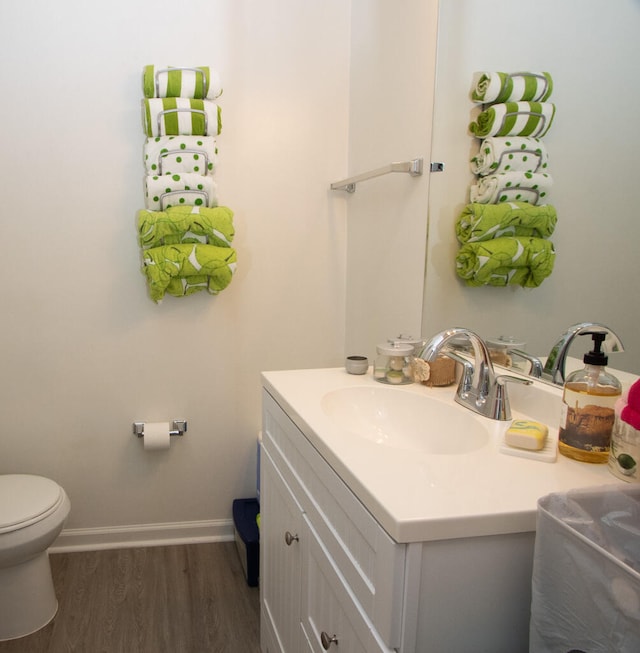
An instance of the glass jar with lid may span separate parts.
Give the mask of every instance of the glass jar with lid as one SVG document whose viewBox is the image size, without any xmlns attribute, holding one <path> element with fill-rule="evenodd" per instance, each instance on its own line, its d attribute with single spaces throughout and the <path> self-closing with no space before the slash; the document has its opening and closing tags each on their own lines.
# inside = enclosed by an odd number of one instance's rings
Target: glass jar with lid
<svg viewBox="0 0 640 653">
<path fill-rule="evenodd" d="M 405 342 L 397 341 L 389 341 L 388 343 L 377 345 L 377 354 L 373 368 L 373 373 L 374 379 L 382 383 L 397 385 L 413 383 L 411 364 L 414 354 L 415 349 L 413 345 Z"/>
</svg>

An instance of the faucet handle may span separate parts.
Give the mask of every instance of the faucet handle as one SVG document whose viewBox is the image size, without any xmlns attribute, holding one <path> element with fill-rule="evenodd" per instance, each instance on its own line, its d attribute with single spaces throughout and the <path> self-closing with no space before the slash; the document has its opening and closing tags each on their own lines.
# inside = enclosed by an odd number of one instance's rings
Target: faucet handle
<svg viewBox="0 0 640 653">
<path fill-rule="evenodd" d="M 467 397 L 473 386 L 474 367 L 472 363 L 464 357 L 452 350 L 443 351 L 443 354 L 461 365 L 462 365 L 462 373 L 458 388 L 458 395 L 464 398 Z"/>
<path fill-rule="evenodd" d="M 492 417 L 494 419 L 504 421 L 511 419 L 511 412 L 506 389 L 506 385 L 509 381 L 526 385 L 530 385 L 534 382 L 532 380 L 510 375 L 497 375 L 495 379 L 494 390 L 494 396 L 491 403 Z"/>
</svg>

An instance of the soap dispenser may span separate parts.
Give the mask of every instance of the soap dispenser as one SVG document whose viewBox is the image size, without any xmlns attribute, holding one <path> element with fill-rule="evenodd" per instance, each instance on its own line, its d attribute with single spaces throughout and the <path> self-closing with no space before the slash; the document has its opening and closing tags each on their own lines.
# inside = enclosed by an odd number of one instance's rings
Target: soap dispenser
<svg viewBox="0 0 640 653">
<path fill-rule="evenodd" d="M 593 340 L 593 349 L 583 356 L 585 367 L 569 375 L 564 385 L 558 444 L 559 450 L 563 455 L 583 462 L 604 463 L 608 461 L 611 439 L 615 418 L 614 406 L 622 391 L 620 381 L 604 370 L 609 360 L 601 348 L 607 333 L 600 331 L 585 331 L 582 335 L 591 335 Z"/>
</svg>

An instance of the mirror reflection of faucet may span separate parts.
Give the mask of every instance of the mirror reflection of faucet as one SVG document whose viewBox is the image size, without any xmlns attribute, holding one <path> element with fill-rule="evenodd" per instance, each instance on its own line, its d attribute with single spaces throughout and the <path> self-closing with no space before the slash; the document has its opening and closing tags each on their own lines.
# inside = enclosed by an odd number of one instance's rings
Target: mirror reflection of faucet
<svg viewBox="0 0 640 653">
<path fill-rule="evenodd" d="M 561 336 L 559 340 L 555 343 L 548 356 L 542 372 L 542 379 L 550 381 L 556 385 L 563 386 L 566 378 L 566 360 L 570 346 L 578 335 L 588 331 L 596 330 L 605 332 L 606 336 L 602 346 L 604 352 L 608 353 L 623 352 L 624 348 L 620 339 L 613 330 L 606 326 L 595 322 L 584 322 L 570 326 Z"/>
<path fill-rule="evenodd" d="M 491 358 L 493 363 L 504 367 L 513 368 L 517 371 L 524 373 L 536 378 L 540 378 L 542 373 L 542 364 L 539 359 L 525 351 L 526 343 L 513 336 L 505 335 L 501 335 L 493 338 L 487 338 L 487 344 Z"/>
</svg>

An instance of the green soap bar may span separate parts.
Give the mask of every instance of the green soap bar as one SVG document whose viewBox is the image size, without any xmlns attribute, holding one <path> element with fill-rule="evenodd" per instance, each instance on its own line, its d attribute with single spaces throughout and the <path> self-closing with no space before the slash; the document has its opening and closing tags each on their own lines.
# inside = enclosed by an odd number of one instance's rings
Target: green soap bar
<svg viewBox="0 0 640 653">
<path fill-rule="evenodd" d="M 517 448 L 536 451 L 543 449 L 548 435 L 548 427 L 541 423 L 530 420 L 514 420 L 512 424 L 505 434 L 505 440 L 506 444 Z"/>
</svg>

